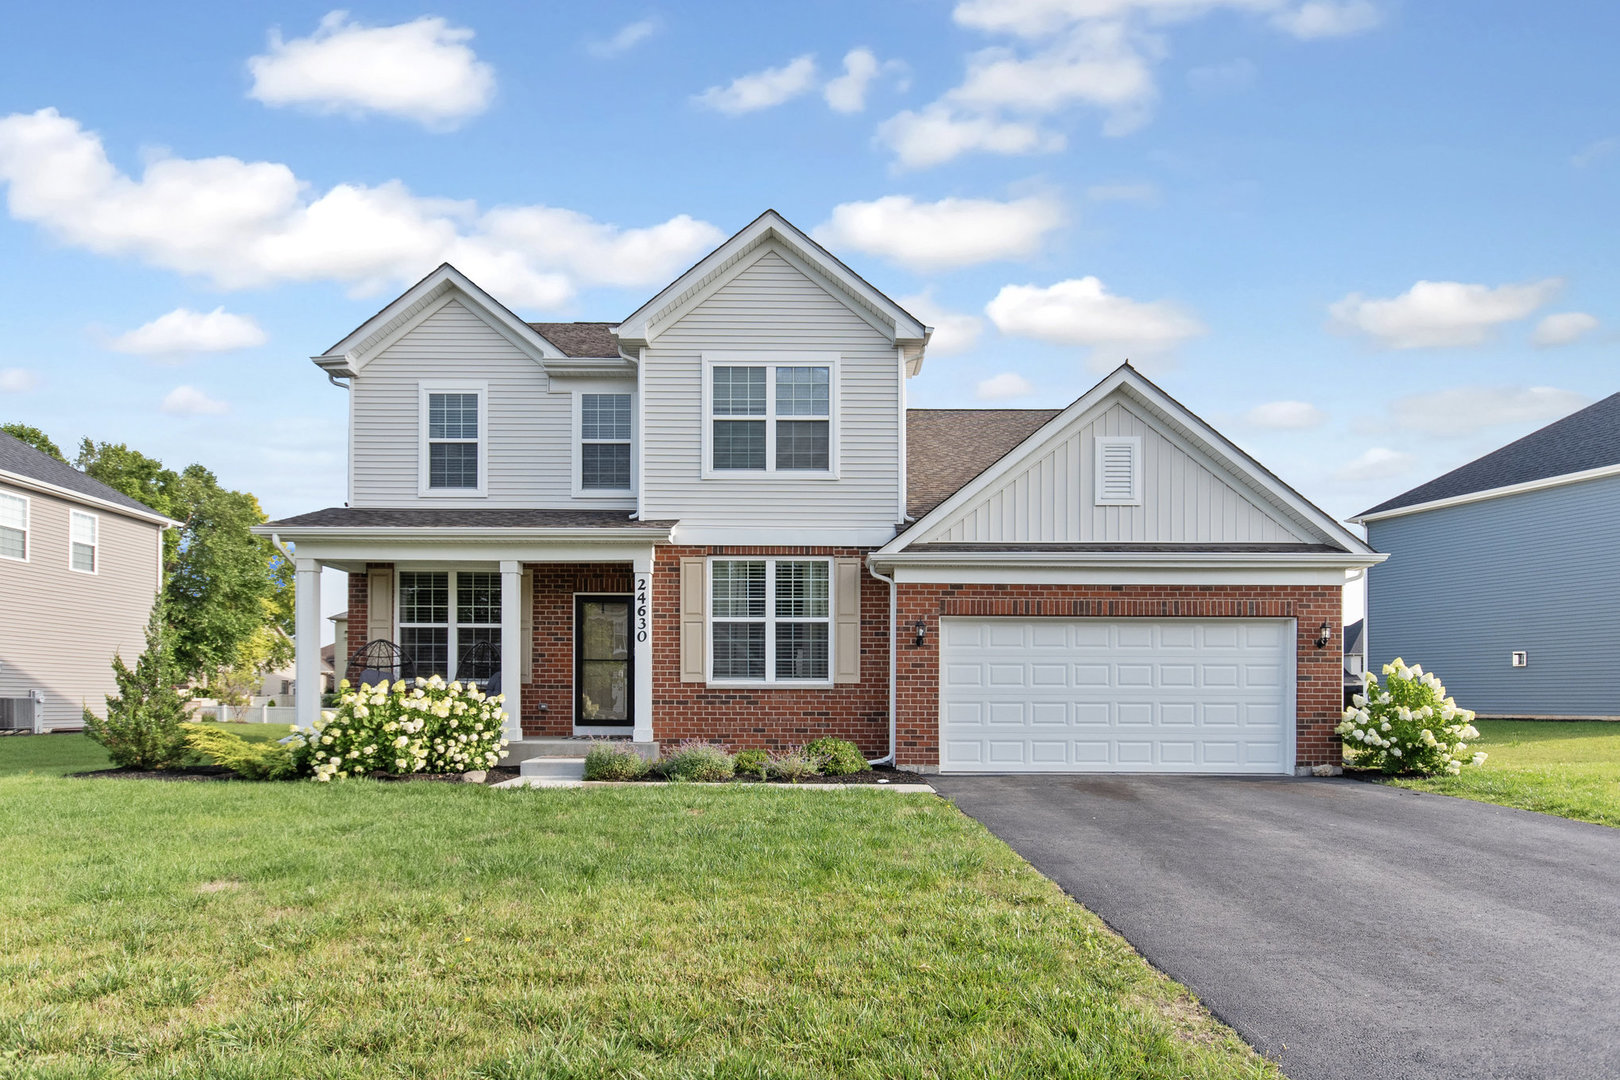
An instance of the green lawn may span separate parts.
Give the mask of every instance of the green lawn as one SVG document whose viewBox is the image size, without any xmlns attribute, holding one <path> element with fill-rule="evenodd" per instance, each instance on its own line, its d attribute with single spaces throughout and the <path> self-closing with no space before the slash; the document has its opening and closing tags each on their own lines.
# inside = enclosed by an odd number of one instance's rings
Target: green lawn
<svg viewBox="0 0 1620 1080">
<path fill-rule="evenodd" d="M 419 1077 L 1275 1077 L 1279 1074 L 1101 924 L 971 820 L 938 798 L 873 791 L 822 792 L 689 786 L 505 791 L 469 785 L 178 783 L 71 779 L 12 771 L 0 788 L 0 1077 Z M 0 770 L 49 746 L 75 747 L 65 736 L 0 739 Z"/>
<path fill-rule="evenodd" d="M 1469 747 L 1486 751 L 1490 756 L 1481 768 L 1465 767 L 1459 776 L 1390 781 L 1400 786 L 1456 796 L 1620 827 L 1620 722 L 1475 721 L 1481 737 Z"/>
<path fill-rule="evenodd" d="M 0 777 L 32 772 L 52 776 L 110 768 L 111 763 L 103 749 L 81 733 L 60 733 L 40 736 L 8 736 L 0 740 Z M 290 725 L 221 723 L 214 721 L 203 721 L 201 726 L 226 730 L 249 739 L 270 739 L 283 737 L 293 730 Z"/>
</svg>

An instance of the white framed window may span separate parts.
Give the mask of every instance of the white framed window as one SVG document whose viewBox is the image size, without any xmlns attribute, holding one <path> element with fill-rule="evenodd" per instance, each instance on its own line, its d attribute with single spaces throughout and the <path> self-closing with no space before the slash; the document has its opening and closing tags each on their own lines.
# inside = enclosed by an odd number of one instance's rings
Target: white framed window
<svg viewBox="0 0 1620 1080">
<path fill-rule="evenodd" d="M 418 676 L 440 675 L 448 680 L 461 679 L 485 680 L 500 669 L 501 641 L 501 574 L 493 571 L 401 571 L 397 573 L 396 616 L 401 646 L 411 656 Z"/>
<path fill-rule="evenodd" d="M 27 497 L 0 491 L 0 558 L 24 561 L 28 559 L 30 501 Z"/>
<path fill-rule="evenodd" d="M 712 558 L 709 563 L 709 681 L 713 683 L 824 684 L 831 683 L 832 630 L 831 559 L 742 558 Z"/>
<path fill-rule="evenodd" d="M 635 394 L 609 383 L 574 392 L 573 419 L 574 438 L 573 491 L 576 497 L 600 497 L 623 498 L 633 494 L 636 484 L 635 437 Z"/>
<path fill-rule="evenodd" d="M 70 513 L 69 567 L 72 571 L 93 574 L 99 571 L 99 549 L 98 545 L 99 519 L 97 515 L 73 509 Z"/>
<path fill-rule="evenodd" d="M 1141 460 L 1141 438 L 1133 436 L 1097 436 L 1094 441 L 1095 455 L 1095 504 L 1102 506 L 1127 506 L 1140 505 L 1142 501 Z"/>
<path fill-rule="evenodd" d="M 480 496 L 485 494 L 487 485 L 487 384 L 424 382 L 420 384 L 420 419 L 419 494 L 426 496 Z"/>
<path fill-rule="evenodd" d="M 839 401 L 838 358 L 835 354 L 775 354 L 766 359 L 756 354 L 707 353 L 704 357 L 702 475 L 706 478 L 759 475 L 822 479 L 836 479 L 839 469 L 838 422 Z"/>
</svg>

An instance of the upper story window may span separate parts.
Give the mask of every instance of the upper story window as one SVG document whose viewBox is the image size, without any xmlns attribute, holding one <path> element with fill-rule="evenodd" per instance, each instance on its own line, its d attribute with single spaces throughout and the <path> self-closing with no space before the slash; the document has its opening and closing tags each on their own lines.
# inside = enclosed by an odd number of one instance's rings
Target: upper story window
<svg viewBox="0 0 1620 1080">
<path fill-rule="evenodd" d="M 736 474 L 740 472 L 833 475 L 836 461 L 836 363 L 830 356 L 821 362 L 708 363 L 705 391 L 708 408 L 704 475 Z"/>
<path fill-rule="evenodd" d="M 1141 438 L 1132 436 L 1096 436 L 1095 441 L 1095 504 L 1101 506 L 1133 506 L 1142 504 L 1141 457 Z"/>
<path fill-rule="evenodd" d="M 830 678 L 831 601 L 830 596 L 831 567 L 830 560 L 742 559 L 716 559 L 710 563 L 710 678 L 716 682 L 824 682 Z"/>
<path fill-rule="evenodd" d="M 486 389 L 482 386 L 464 386 L 444 384 L 422 384 L 421 396 L 422 465 L 419 486 L 421 494 L 482 495 L 485 489 L 485 469 Z"/>
<path fill-rule="evenodd" d="M 28 557 L 29 502 L 26 497 L 0 492 L 0 557 L 26 561 Z"/>
<path fill-rule="evenodd" d="M 70 512 L 70 568 L 77 572 L 96 573 L 98 569 L 98 543 L 99 521 L 97 515 L 75 510 Z"/>
<path fill-rule="evenodd" d="M 580 487 L 582 491 L 625 493 L 632 489 L 632 396 L 627 393 L 582 393 L 580 397 Z"/>
</svg>

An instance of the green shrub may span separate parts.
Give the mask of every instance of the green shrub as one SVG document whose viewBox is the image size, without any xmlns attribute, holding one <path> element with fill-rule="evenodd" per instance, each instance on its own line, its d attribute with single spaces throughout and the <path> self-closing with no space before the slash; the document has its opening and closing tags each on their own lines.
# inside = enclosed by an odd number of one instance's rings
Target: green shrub
<svg viewBox="0 0 1620 1080">
<path fill-rule="evenodd" d="M 834 737 L 821 737 L 805 745 L 804 749 L 812 754 L 819 755 L 826 759 L 820 771 L 827 775 L 843 776 L 867 771 L 870 767 L 858 747 L 850 741 Z"/>
<path fill-rule="evenodd" d="M 233 733 L 198 725 L 187 725 L 185 740 L 189 749 L 249 780 L 278 780 L 291 778 L 298 771 L 293 745 L 272 741 L 246 739 Z"/>
<path fill-rule="evenodd" d="M 649 770 L 649 762 L 632 747 L 623 743 L 606 740 L 599 740 L 592 743 L 586 755 L 584 767 L 584 779 L 599 781 L 624 781 L 638 779 Z"/>
<path fill-rule="evenodd" d="M 171 636 L 164 627 L 164 604 L 155 603 L 145 631 L 145 648 L 132 671 L 117 654 L 112 662 L 118 694 L 106 697 L 106 717 L 100 718 L 87 708 L 82 711 L 86 735 L 106 748 L 112 761 L 118 766 L 146 770 L 161 770 L 182 766 L 189 754 L 186 742 L 186 693 L 177 688 L 182 680 L 174 658 Z"/>
<path fill-rule="evenodd" d="M 1459 708 L 1436 676 L 1398 658 L 1382 668 L 1387 680 L 1382 688 L 1371 670 L 1363 674 L 1364 692 L 1354 695 L 1336 730 L 1343 740 L 1352 765 L 1380 770 L 1389 774 L 1408 773 L 1457 775 L 1465 764 L 1480 765 L 1488 758 L 1482 751 L 1467 755 L 1468 740 L 1480 737 L 1473 725 L 1474 712 Z"/>
<path fill-rule="evenodd" d="M 402 680 L 350 689 L 346 680 L 341 683 L 338 707 L 323 712 L 313 735 L 295 735 L 288 743 L 317 781 L 348 778 L 378 771 L 392 774 L 425 773 L 457 773 L 492 768 L 505 754 L 503 695 L 488 697 L 473 683 L 447 682 L 437 675 L 408 684 Z"/>
<path fill-rule="evenodd" d="M 748 749 L 739 752 L 734 759 L 735 772 L 740 775 L 752 775 L 764 780 L 768 775 L 769 753 L 762 749 Z"/>
<path fill-rule="evenodd" d="M 678 745 L 659 762 L 659 772 L 673 781 L 716 782 L 730 779 L 734 774 L 734 764 L 732 758 L 716 745 L 696 740 L 689 740 Z"/>
<path fill-rule="evenodd" d="M 815 777 L 821 773 L 826 763 L 825 755 L 811 750 L 809 746 L 783 749 L 771 753 L 768 765 L 769 775 L 795 783 Z"/>
</svg>

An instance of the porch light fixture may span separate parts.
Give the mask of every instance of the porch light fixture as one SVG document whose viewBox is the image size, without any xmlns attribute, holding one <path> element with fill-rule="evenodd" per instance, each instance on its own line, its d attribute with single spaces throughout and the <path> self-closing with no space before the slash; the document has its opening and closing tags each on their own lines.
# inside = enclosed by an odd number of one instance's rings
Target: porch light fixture
<svg viewBox="0 0 1620 1080">
<path fill-rule="evenodd" d="M 1318 636 L 1315 641 L 1316 648 L 1325 648 L 1331 640 L 1331 627 L 1329 623 L 1325 621 L 1320 625 Z"/>
<path fill-rule="evenodd" d="M 924 645 L 928 627 L 926 620 L 919 618 L 914 625 L 914 647 L 920 647 Z"/>
</svg>

